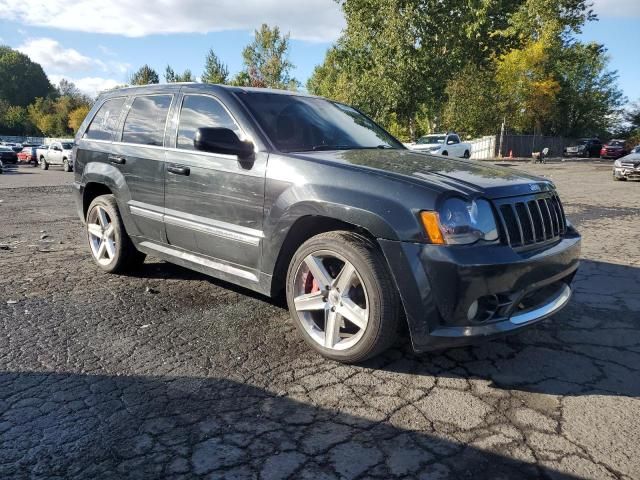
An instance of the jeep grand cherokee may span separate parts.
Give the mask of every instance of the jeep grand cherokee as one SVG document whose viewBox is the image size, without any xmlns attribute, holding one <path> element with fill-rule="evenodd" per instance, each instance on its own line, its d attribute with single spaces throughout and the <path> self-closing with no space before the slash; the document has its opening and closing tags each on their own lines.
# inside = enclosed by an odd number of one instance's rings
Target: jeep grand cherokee
<svg viewBox="0 0 640 480">
<path fill-rule="evenodd" d="M 402 322 L 406 322 L 414 349 L 418 352 L 468 343 L 514 331 L 552 315 L 567 304 L 579 260 L 580 236 L 567 220 L 555 187 L 550 181 L 519 172 L 459 159 L 437 157 L 410 151 L 360 111 L 343 104 L 298 93 L 200 84 L 171 84 L 118 89 L 102 95 L 87 116 L 76 137 L 75 196 L 79 215 L 86 224 L 87 240 L 96 265 L 105 272 L 118 272 L 137 267 L 149 254 L 274 297 L 284 290 L 293 321 L 308 344 L 327 358 L 356 363 L 379 353 L 393 342 Z"/>
</svg>

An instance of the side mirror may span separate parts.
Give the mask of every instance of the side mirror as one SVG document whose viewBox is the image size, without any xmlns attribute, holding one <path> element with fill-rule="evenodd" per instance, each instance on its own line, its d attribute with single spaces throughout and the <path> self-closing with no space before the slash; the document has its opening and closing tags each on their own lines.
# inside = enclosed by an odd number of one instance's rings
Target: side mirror
<svg viewBox="0 0 640 480">
<path fill-rule="evenodd" d="M 454 142 L 453 140 L 448 140 L 447 143 L 447 145 L 451 145 L 455 143 Z"/>
<path fill-rule="evenodd" d="M 254 153 L 254 146 L 251 141 L 241 141 L 233 130 L 225 128 L 214 128 L 209 127 L 205 128 L 199 128 L 196 132 L 194 139 L 194 146 L 196 150 L 219 154 L 236 155 L 240 159 L 248 159 L 252 157 Z"/>
</svg>

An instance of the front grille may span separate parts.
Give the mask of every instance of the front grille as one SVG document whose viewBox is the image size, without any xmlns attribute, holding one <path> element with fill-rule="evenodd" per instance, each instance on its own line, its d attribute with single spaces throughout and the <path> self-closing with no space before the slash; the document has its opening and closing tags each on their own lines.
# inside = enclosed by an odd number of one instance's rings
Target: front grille
<svg viewBox="0 0 640 480">
<path fill-rule="evenodd" d="M 538 246 L 556 241 L 566 232 L 566 219 L 562 205 L 558 196 L 551 192 L 537 195 L 507 199 L 496 202 L 497 208 L 501 222 L 502 238 L 505 243 L 516 249 L 525 249 Z"/>
</svg>

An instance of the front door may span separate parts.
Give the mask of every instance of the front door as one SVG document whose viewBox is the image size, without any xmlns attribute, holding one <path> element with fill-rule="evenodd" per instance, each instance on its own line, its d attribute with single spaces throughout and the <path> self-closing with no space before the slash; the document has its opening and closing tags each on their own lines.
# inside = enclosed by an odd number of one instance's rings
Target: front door
<svg viewBox="0 0 640 480">
<path fill-rule="evenodd" d="M 219 99 L 211 95 L 198 93 L 185 93 L 182 98 L 179 114 L 175 148 L 167 149 L 165 181 L 165 229 L 169 244 L 212 259 L 221 260 L 215 268 L 251 279 L 259 267 L 262 237 L 265 171 L 268 154 L 256 152 L 255 159 L 249 164 L 240 162 L 236 156 L 202 152 L 194 150 L 194 137 L 197 129 L 203 127 L 217 127 L 233 129 L 242 139 L 245 133 Z"/>
</svg>

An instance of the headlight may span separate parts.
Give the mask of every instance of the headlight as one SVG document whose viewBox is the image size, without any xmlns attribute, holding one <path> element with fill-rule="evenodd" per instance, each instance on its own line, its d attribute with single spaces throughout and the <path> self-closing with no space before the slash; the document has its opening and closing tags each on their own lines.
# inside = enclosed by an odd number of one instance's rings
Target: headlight
<svg viewBox="0 0 640 480">
<path fill-rule="evenodd" d="M 614 165 L 614 167 L 621 168 L 622 166 L 621 161 L 619 160 L 615 160 Z"/>
<path fill-rule="evenodd" d="M 430 146 L 429 151 L 434 152 L 440 150 L 441 146 L 433 146 L 435 147 L 431 147 Z"/>
<path fill-rule="evenodd" d="M 498 230 L 491 206 L 487 200 L 479 199 L 469 202 L 457 197 L 453 197 L 446 200 L 437 211 L 427 211 L 421 212 L 421 219 L 426 232 L 432 243 L 439 244 L 471 244 L 481 239 L 489 241 L 494 241 L 498 239 Z"/>
</svg>

